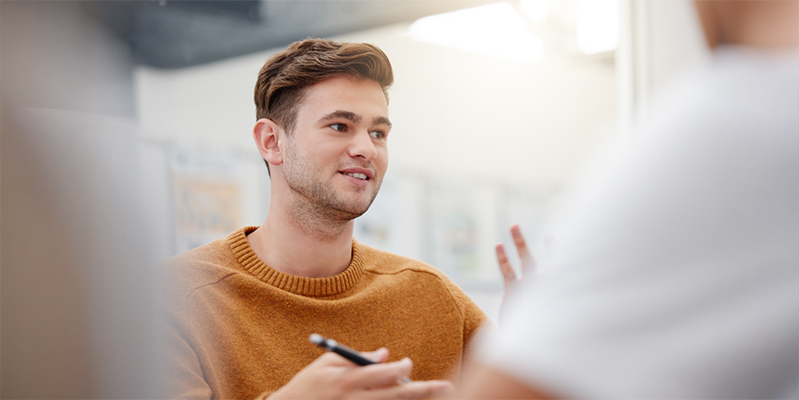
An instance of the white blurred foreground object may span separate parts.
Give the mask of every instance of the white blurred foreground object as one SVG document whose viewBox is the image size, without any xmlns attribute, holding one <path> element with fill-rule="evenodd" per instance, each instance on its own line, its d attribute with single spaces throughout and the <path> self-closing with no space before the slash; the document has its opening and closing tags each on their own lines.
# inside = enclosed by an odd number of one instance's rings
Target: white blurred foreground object
<svg viewBox="0 0 799 400">
<path fill-rule="evenodd" d="M 558 232 L 549 272 L 525 283 L 510 311 L 502 333 L 492 339 L 479 355 L 484 363 L 526 384 L 568 397 L 647 398 L 795 398 L 799 393 L 799 159 L 799 51 L 768 51 L 733 46 L 719 49 L 711 66 L 671 91 L 640 136 L 644 139 L 610 173 L 581 192 L 564 224 Z"/>
<path fill-rule="evenodd" d="M 0 331 L 0 398 L 30 399 L 71 398 L 157 398 L 161 348 L 156 252 L 162 232 L 154 223 L 151 199 L 158 186 L 144 180 L 147 168 L 158 168 L 151 148 L 139 140 L 135 116 L 132 68 L 133 62 L 125 42 L 110 34 L 91 13 L 91 2 L 41 2 L 1 1 L 0 8 L 2 27 L 0 70 L 0 162 L 1 180 L 0 289 L 2 324 Z"/>
</svg>

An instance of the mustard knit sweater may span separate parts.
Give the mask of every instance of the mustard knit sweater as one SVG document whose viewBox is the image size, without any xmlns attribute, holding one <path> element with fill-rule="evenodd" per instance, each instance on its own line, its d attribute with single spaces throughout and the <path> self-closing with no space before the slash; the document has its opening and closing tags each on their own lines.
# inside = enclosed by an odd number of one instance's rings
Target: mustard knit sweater
<svg viewBox="0 0 799 400">
<path fill-rule="evenodd" d="M 427 264 L 374 249 L 353 240 L 352 262 L 344 272 L 328 278 L 304 278 L 279 272 L 266 265 L 256 256 L 245 236 L 257 227 L 247 227 L 234 232 L 230 236 L 175 257 L 167 263 L 168 355 L 168 396 L 180 398 L 252 399 L 277 390 L 325 351 L 309 343 L 309 335 L 318 333 L 358 350 L 371 351 L 384 346 L 390 350 L 389 362 L 409 356 L 414 362 L 411 380 L 447 379 L 457 382 L 466 345 L 477 329 L 486 319 L 482 311 L 455 285 L 440 272 Z"/>
</svg>

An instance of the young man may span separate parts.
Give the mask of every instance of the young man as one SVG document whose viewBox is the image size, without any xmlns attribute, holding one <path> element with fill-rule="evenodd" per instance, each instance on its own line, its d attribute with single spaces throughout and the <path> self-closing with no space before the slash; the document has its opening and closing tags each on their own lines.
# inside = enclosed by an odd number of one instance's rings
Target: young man
<svg viewBox="0 0 799 400">
<path fill-rule="evenodd" d="M 271 175 L 271 203 L 266 221 L 259 227 L 245 227 L 227 237 L 174 258 L 169 264 L 169 304 L 170 396 L 185 398 L 299 398 L 394 397 L 415 398 L 441 396 L 450 392 L 453 384 L 440 379 L 457 381 L 464 350 L 486 316 L 469 298 L 440 272 L 426 264 L 367 247 L 352 239 L 353 220 L 365 212 L 377 194 L 388 165 L 387 141 L 391 128 L 386 90 L 394 79 L 388 58 L 377 46 L 312 39 L 292 44 L 287 50 L 270 58 L 260 72 L 255 91 L 258 118 L 252 134 Z M 359 350 L 375 350 L 365 354 L 379 364 L 361 367 L 308 343 L 310 334 L 317 333 Z M 415 382 L 399 385 L 395 382 L 408 375 Z"/>
<path fill-rule="evenodd" d="M 710 45 L 716 46 L 713 64 L 675 91 L 640 137 L 641 141 L 613 172 L 585 191 L 590 194 L 576 208 L 556 236 L 554 251 L 548 271 L 526 284 L 510 306 L 507 325 L 489 341 L 464 379 L 462 398 L 752 399 L 799 398 L 799 141 L 799 1 L 697 1 L 699 14 Z"/>
</svg>

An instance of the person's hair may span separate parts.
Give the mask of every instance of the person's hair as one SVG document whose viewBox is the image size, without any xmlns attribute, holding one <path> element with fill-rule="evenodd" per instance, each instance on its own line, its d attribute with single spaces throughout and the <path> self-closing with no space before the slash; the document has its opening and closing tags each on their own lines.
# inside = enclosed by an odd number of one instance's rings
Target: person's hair
<svg viewBox="0 0 799 400">
<path fill-rule="evenodd" d="M 290 134 L 295 126 L 298 108 L 306 92 L 309 87 L 334 76 L 349 75 L 359 78 L 372 79 L 380 84 L 388 102 L 387 88 L 393 83 L 393 73 L 389 59 L 383 51 L 376 46 L 365 43 L 346 43 L 320 39 L 307 39 L 292 44 L 284 51 L 269 58 L 260 71 L 255 88 L 254 98 L 256 107 L 256 119 L 266 118 L 272 120 Z"/>
</svg>

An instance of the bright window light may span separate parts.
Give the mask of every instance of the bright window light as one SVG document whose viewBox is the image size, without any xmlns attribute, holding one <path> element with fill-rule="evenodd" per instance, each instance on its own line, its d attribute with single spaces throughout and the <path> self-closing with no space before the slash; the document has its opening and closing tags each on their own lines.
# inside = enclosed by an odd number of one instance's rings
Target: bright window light
<svg viewBox="0 0 799 400">
<path fill-rule="evenodd" d="M 548 7 L 547 0 L 521 0 L 519 3 L 520 8 L 525 12 L 532 21 L 541 23 L 545 21 L 548 15 Z"/>
<path fill-rule="evenodd" d="M 408 36 L 418 41 L 455 48 L 465 51 L 477 53 L 519 61 L 536 62 L 543 58 L 544 48 L 540 39 L 528 29 L 525 21 L 507 1 L 476 7 L 420 18 L 408 28 Z"/>
<path fill-rule="evenodd" d="M 619 40 L 619 0 L 577 0 L 576 17 L 576 28 L 577 44 L 580 51 L 586 54 L 592 54 L 616 50 Z"/>
</svg>

